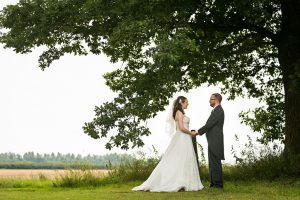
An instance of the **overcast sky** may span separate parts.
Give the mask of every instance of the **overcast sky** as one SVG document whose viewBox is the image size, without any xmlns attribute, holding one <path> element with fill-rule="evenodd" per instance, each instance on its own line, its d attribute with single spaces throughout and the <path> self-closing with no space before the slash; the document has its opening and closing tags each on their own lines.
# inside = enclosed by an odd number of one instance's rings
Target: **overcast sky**
<svg viewBox="0 0 300 200">
<path fill-rule="evenodd" d="M 29 151 L 44 153 L 58 152 L 65 153 L 78 153 L 83 155 L 92 154 L 105 154 L 110 152 L 103 147 L 107 139 L 95 140 L 83 133 L 82 126 L 94 118 L 94 106 L 99 106 L 104 102 L 112 100 L 114 95 L 105 84 L 103 74 L 118 68 L 122 64 L 112 64 L 105 55 L 72 56 L 68 55 L 55 62 L 47 69 L 43 71 L 38 68 L 38 59 L 41 49 L 37 49 L 32 53 L 24 55 L 17 54 L 11 49 L 5 49 L 0 44 L 0 90 L 1 94 L 0 103 L 0 153 L 7 152 L 23 153 Z M 238 135 L 243 143 L 247 135 L 251 133 L 249 128 L 241 124 L 238 116 L 239 112 L 257 106 L 257 101 L 239 98 L 234 101 L 228 101 L 225 94 L 222 103 L 225 113 L 224 137 L 226 162 L 232 162 L 231 145 L 236 144 L 234 140 L 234 134 Z M 203 86 L 186 93 L 178 93 L 173 96 L 182 95 L 188 97 L 190 106 L 185 112 L 191 119 L 190 128 L 197 129 L 204 125 L 211 111 L 208 101 L 211 94 L 215 92 L 220 92 L 220 88 Z M 130 150 L 129 153 L 140 150 L 148 152 L 153 144 L 162 154 L 169 143 L 169 138 L 164 132 L 164 124 L 167 112 L 162 112 L 154 119 L 149 120 L 148 125 L 152 133 L 150 137 L 144 138 L 145 148 Z M 6 5 L 18 2 L 14 0 L 0 0 L 0 9 Z M 198 142 L 203 145 L 206 154 L 207 142 L 204 136 L 197 138 Z M 111 151 L 121 153 L 126 152 L 117 149 Z"/>
</svg>

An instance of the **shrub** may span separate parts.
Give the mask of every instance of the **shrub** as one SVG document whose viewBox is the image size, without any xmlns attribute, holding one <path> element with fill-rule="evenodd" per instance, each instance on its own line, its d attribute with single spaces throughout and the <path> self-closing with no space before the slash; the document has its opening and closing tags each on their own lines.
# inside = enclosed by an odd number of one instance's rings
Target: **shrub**
<svg viewBox="0 0 300 200">
<path fill-rule="evenodd" d="M 240 151 L 239 155 L 236 150 L 232 146 L 232 152 L 236 160 L 236 164 L 233 166 L 225 166 L 225 176 L 224 178 L 233 180 L 256 179 L 260 180 L 263 179 L 269 180 L 273 180 L 277 178 L 296 178 L 300 176 L 300 155 L 296 156 L 284 152 L 280 145 L 273 143 L 273 145 L 263 145 L 259 146 L 253 144 L 252 140 L 248 135 L 248 141 Z M 238 142 L 238 138 L 236 135 L 236 139 Z"/>
</svg>

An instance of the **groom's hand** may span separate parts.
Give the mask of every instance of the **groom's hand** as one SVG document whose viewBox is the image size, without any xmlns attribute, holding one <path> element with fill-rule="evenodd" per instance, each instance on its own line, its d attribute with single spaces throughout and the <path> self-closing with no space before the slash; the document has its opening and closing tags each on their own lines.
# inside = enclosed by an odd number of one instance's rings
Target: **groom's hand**
<svg viewBox="0 0 300 200">
<path fill-rule="evenodd" d="M 203 135 L 198 129 L 197 135 L 203 136 L 201 135 Z"/>
<path fill-rule="evenodd" d="M 191 130 L 192 136 L 194 137 L 198 135 L 198 134 L 195 130 Z"/>
</svg>

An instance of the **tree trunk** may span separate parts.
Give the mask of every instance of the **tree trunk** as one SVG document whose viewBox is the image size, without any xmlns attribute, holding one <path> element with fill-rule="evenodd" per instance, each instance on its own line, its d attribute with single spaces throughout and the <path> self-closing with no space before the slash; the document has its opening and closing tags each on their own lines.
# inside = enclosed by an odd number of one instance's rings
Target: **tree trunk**
<svg viewBox="0 0 300 200">
<path fill-rule="evenodd" d="M 285 97 L 285 115 L 286 119 L 285 138 L 285 152 L 291 153 L 300 155 L 300 94 L 299 87 L 297 92 L 291 90 L 293 81 L 290 76 L 295 74 L 296 68 L 300 69 L 300 5 L 299 0 L 282 0 L 281 4 L 282 8 L 282 30 L 279 36 L 278 46 L 279 58 L 280 65 L 282 69 L 283 74 L 283 78 Z M 298 76 L 298 81 L 300 78 Z"/>
</svg>

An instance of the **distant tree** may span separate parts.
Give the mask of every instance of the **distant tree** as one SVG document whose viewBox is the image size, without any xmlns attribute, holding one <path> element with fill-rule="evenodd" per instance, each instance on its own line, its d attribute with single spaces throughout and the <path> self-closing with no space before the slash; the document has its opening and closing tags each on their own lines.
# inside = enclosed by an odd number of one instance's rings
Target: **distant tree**
<svg viewBox="0 0 300 200">
<path fill-rule="evenodd" d="M 37 153 L 35 157 L 35 162 L 44 162 L 45 161 L 43 155 L 42 155 L 38 153 Z"/>
<path fill-rule="evenodd" d="M 65 154 L 57 153 L 58 156 L 54 156 L 54 153 L 48 154 L 42 154 L 31 152 L 27 152 L 22 155 L 10 152 L 6 153 L 0 153 L 0 169 L 8 169 L 6 168 L 13 169 L 55 169 L 74 168 L 78 168 L 82 164 L 88 165 L 93 168 L 98 168 L 104 169 L 109 162 L 114 166 L 118 165 L 124 160 L 134 159 L 132 155 L 124 154 L 117 154 L 95 155 L 91 155 L 85 156 L 70 154 Z"/>
<path fill-rule="evenodd" d="M 35 153 L 33 152 L 26 152 L 25 154 L 24 152 L 23 159 L 25 161 L 33 161 L 34 163 L 35 159 Z"/>
<path fill-rule="evenodd" d="M 27 53 L 39 46 L 47 47 L 39 59 L 40 68 L 44 70 L 55 60 L 67 53 L 72 53 L 76 55 L 96 54 L 105 53 L 113 62 L 122 61 L 126 64 L 120 69 L 105 75 L 107 85 L 119 95 L 114 100 L 95 108 L 96 117 L 93 121 L 85 124 L 84 131 L 93 138 L 109 137 L 110 141 L 105 145 L 109 150 L 114 146 L 128 149 L 130 144 L 134 147 L 143 145 L 142 137 L 151 134 L 145 124 L 146 120 L 154 117 L 156 113 L 163 110 L 175 92 L 186 91 L 206 83 L 213 85 L 221 83 L 223 92 L 229 94 L 230 99 L 240 96 L 257 98 L 267 105 L 241 114 L 243 122 L 251 126 L 253 130 L 262 133 L 261 141 L 266 142 L 278 139 L 285 142 L 285 151 L 300 155 L 300 22 L 300 0 L 179 0 L 175 1 L 153 0 L 130 0 L 126 1 L 116 0 L 21 0 L 18 4 L 5 7 L 0 14 L 0 22 L 3 29 L 0 41 L 10 48 L 14 48 L 17 53 Z"/>
</svg>

